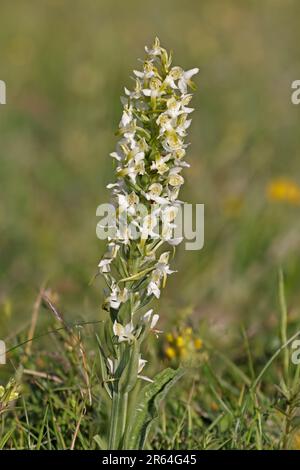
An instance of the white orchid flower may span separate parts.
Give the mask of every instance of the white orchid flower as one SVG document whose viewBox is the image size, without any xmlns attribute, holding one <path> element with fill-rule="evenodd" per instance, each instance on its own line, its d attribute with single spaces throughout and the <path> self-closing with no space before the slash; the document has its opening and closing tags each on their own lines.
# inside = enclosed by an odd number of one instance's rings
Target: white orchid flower
<svg viewBox="0 0 300 470">
<path fill-rule="evenodd" d="M 129 342 L 135 339 L 133 334 L 134 328 L 132 321 L 127 324 L 124 326 L 115 320 L 114 324 L 113 325 L 113 333 L 118 337 L 118 341 L 119 343 L 124 342 Z"/>
<path fill-rule="evenodd" d="M 160 297 L 160 291 L 161 281 L 163 281 L 163 287 L 165 286 L 167 275 L 174 273 L 175 271 L 170 269 L 168 262 L 169 256 L 169 252 L 164 252 L 160 257 L 155 267 L 155 268 L 151 274 L 150 281 L 147 290 L 150 293 L 154 295 L 158 298 Z"/>
<path fill-rule="evenodd" d="M 146 215 L 143 219 L 142 225 L 140 226 L 141 234 L 141 239 L 144 240 L 148 238 L 149 237 L 155 239 L 159 237 L 158 233 L 157 233 L 153 230 L 156 228 L 157 224 L 157 218 L 155 214 L 150 214 L 152 215 Z"/>
<path fill-rule="evenodd" d="M 159 315 L 157 314 L 153 314 L 153 309 L 149 309 L 143 316 L 143 318 L 144 322 L 149 323 L 150 323 L 150 329 L 153 330 L 157 323 L 159 319 Z"/>
<path fill-rule="evenodd" d="M 170 157 L 171 156 L 167 155 L 165 156 L 159 156 L 156 160 L 152 162 L 151 166 L 151 170 L 155 170 L 161 175 L 162 175 L 169 170 L 169 166 L 165 163 L 169 161 Z"/>
<path fill-rule="evenodd" d="M 109 273 L 111 269 L 110 266 L 111 263 L 113 259 L 111 258 L 104 258 L 99 262 L 98 266 L 101 273 Z"/>
<path fill-rule="evenodd" d="M 164 222 L 162 229 L 162 239 L 172 246 L 176 246 L 180 244 L 183 240 L 183 237 L 175 237 L 173 236 L 175 227 L 177 226 L 175 224 L 165 223 Z"/>
<path fill-rule="evenodd" d="M 135 158 L 129 162 L 128 167 L 128 175 L 134 184 L 136 180 L 137 175 L 141 175 L 145 174 L 145 168 L 144 157 L 142 153 L 138 153 Z"/>
<path fill-rule="evenodd" d="M 162 218 L 163 222 L 169 223 L 174 221 L 175 220 L 179 210 L 179 207 L 174 205 L 170 205 L 172 206 L 167 206 L 162 212 Z"/>
<path fill-rule="evenodd" d="M 182 149 L 183 147 L 183 142 L 180 138 L 176 133 L 177 132 L 167 132 L 166 134 L 166 138 L 164 139 L 162 143 L 164 148 L 167 152 L 171 152 Z"/>
<path fill-rule="evenodd" d="M 167 205 L 169 204 L 169 200 L 165 197 L 160 196 L 161 193 L 163 188 L 161 184 L 159 183 L 154 183 L 149 187 L 148 192 L 142 191 L 141 194 L 149 201 L 151 200 L 155 202 L 159 205 Z"/>
<path fill-rule="evenodd" d="M 160 97 L 163 93 L 162 88 L 162 84 L 160 80 L 158 78 L 154 77 L 150 79 L 149 88 L 146 88 L 142 90 L 143 94 L 148 97 L 150 97 L 153 99 Z"/>
<path fill-rule="evenodd" d="M 177 67 L 172 67 L 172 68 L 169 73 L 166 77 L 164 81 L 164 84 L 171 87 L 173 89 L 177 89 L 178 87 L 178 85 L 174 82 L 177 81 L 182 75 L 183 71 L 181 67 L 175 66 Z"/>
<path fill-rule="evenodd" d="M 186 94 L 181 97 L 181 109 L 183 114 L 189 114 L 193 112 L 194 110 L 194 108 L 191 108 L 187 106 L 190 102 L 192 98 L 192 95 L 190 94 Z"/>
<path fill-rule="evenodd" d="M 172 97 L 167 100 L 167 110 L 164 112 L 168 115 L 173 119 L 175 119 L 183 112 L 181 108 L 182 106 L 182 102 L 174 97 Z"/>
<path fill-rule="evenodd" d="M 136 84 L 134 89 L 132 92 L 125 87 L 124 89 L 126 96 L 127 96 L 131 99 L 135 99 L 136 100 L 140 98 L 142 93 L 142 87 L 141 82 L 137 77 L 136 82 Z"/>
<path fill-rule="evenodd" d="M 107 273 L 111 271 L 110 264 L 111 264 L 113 260 L 117 255 L 120 247 L 114 242 L 110 242 L 108 245 L 108 250 L 103 259 L 99 262 L 98 266 L 100 270 L 101 273 Z"/>
<path fill-rule="evenodd" d="M 123 177 L 127 175 L 135 185 L 136 181 L 137 175 L 141 175 L 145 174 L 145 170 L 144 153 L 142 152 L 138 152 L 129 162 L 124 168 L 120 167 L 117 169 L 118 175 L 119 177 Z"/>
<path fill-rule="evenodd" d="M 140 374 L 148 361 L 144 359 L 141 358 L 141 355 L 139 359 L 138 366 L 137 377 L 141 379 L 149 382 L 153 382 L 153 380 L 146 376 Z M 117 368 L 117 361 L 108 357 L 107 358 L 107 364 L 108 370 L 111 376 L 114 376 L 115 373 Z"/>
<path fill-rule="evenodd" d="M 180 167 L 174 167 L 169 171 L 168 180 L 168 184 L 171 186 L 176 187 L 180 186 L 184 183 L 184 179 L 179 173 L 181 172 L 182 168 Z"/>
<path fill-rule="evenodd" d="M 191 84 L 191 78 L 199 72 L 199 69 L 197 68 L 193 68 L 193 69 L 183 72 L 178 82 L 178 86 L 181 92 L 181 93 L 185 94 L 187 91 L 187 86 Z"/>
<path fill-rule="evenodd" d="M 129 245 L 131 241 L 131 240 L 135 239 L 135 235 L 132 229 L 131 224 L 128 226 L 125 224 L 123 224 L 121 223 L 119 228 L 116 231 L 115 237 L 118 241 L 119 242 L 125 245 Z"/>
<path fill-rule="evenodd" d="M 154 43 L 152 47 L 150 48 L 147 46 L 145 46 L 145 50 L 148 55 L 151 56 L 160 56 L 162 52 L 162 48 L 161 48 L 159 39 L 156 36 Z"/>
<path fill-rule="evenodd" d="M 144 65 L 143 72 L 135 70 L 134 71 L 135 76 L 142 80 L 146 79 L 150 79 L 156 76 L 158 72 L 157 73 L 157 69 L 154 66 L 151 60 L 147 60 L 149 61 L 145 61 Z"/>
<path fill-rule="evenodd" d="M 156 268 L 154 272 L 153 277 L 159 278 L 160 279 L 167 276 L 167 275 L 172 274 L 176 272 L 175 270 L 171 270 L 168 264 L 164 262 L 159 261 L 156 266 Z"/>
<path fill-rule="evenodd" d="M 139 197 L 133 192 L 129 194 L 118 194 L 118 204 L 119 212 L 121 213 L 125 212 L 129 214 L 130 215 L 134 215 L 136 211 L 136 207 L 139 202 Z"/>
<path fill-rule="evenodd" d="M 187 134 L 187 130 L 190 126 L 192 121 L 191 119 L 187 119 L 187 115 L 183 114 L 179 117 L 178 122 L 179 120 L 178 124 L 175 129 L 177 134 L 181 137 L 185 137 Z"/>
<path fill-rule="evenodd" d="M 125 303 L 128 299 L 128 292 L 127 288 L 122 289 L 122 290 L 114 283 L 113 283 L 110 289 L 111 289 L 110 295 L 106 298 L 105 303 L 109 305 L 111 307 L 109 308 L 117 309 L 120 307 L 121 303 Z"/>
<path fill-rule="evenodd" d="M 177 121 L 172 118 L 166 113 L 162 113 L 157 119 L 156 122 L 157 124 L 160 128 L 159 134 L 160 136 L 166 132 L 170 132 L 174 131 L 174 123 Z"/>
<path fill-rule="evenodd" d="M 161 294 L 160 288 L 157 282 L 151 281 L 150 282 L 147 288 L 147 295 L 150 296 L 153 294 L 158 300 L 160 297 L 160 292 Z"/>
<path fill-rule="evenodd" d="M 132 110 L 133 110 L 132 106 L 130 106 L 126 105 L 124 108 L 121 120 L 119 126 L 120 127 L 125 127 L 129 125 L 132 121 L 133 119 L 133 115 Z"/>
</svg>

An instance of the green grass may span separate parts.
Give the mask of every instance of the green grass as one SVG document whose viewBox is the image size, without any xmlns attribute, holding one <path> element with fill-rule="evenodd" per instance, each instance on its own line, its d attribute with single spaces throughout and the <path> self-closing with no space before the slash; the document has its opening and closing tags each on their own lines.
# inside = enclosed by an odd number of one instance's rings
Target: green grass
<svg viewBox="0 0 300 470">
<path fill-rule="evenodd" d="M 280 271 L 279 298 L 281 307 L 277 325 L 269 330 L 267 339 L 277 347 L 266 344 L 263 354 L 255 355 L 255 338 L 251 338 L 246 330 L 242 331 L 239 340 L 237 357 L 228 354 L 218 348 L 218 338 L 204 338 L 204 347 L 197 361 L 187 360 L 183 363 L 186 373 L 185 380 L 178 383 L 172 394 L 163 403 L 160 416 L 153 427 L 147 444 L 149 449 L 283 449 L 299 448 L 300 366 L 293 365 L 290 360 L 291 342 L 300 336 L 300 324 L 288 326 L 282 273 Z M 94 324 L 76 326 L 64 325 L 60 322 L 56 327 L 52 325 L 45 345 L 41 347 L 39 334 L 30 342 L 26 341 L 27 331 L 20 332 L 17 344 L 10 353 L 10 364 L 19 365 L 17 381 L 22 382 L 20 398 L 1 411 L 0 447 L 6 449 L 88 449 L 107 448 L 108 414 L 107 397 L 103 387 L 95 337 L 98 326 Z M 159 349 L 155 354 L 159 357 Z"/>
</svg>

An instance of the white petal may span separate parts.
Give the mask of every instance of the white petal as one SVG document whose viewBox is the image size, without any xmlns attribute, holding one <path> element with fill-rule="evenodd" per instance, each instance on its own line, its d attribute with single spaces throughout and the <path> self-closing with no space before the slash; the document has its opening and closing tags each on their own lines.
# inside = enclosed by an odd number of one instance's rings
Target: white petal
<svg viewBox="0 0 300 470">
<path fill-rule="evenodd" d="M 148 377 L 147 376 L 143 376 L 139 375 L 137 377 L 148 382 L 153 383 L 154 381 Z"/>
<path fill-rule="evenodd" d="M 129 322 L 129 323 L 125 325 L 124 334 L 124 335 L 129 336 L 131 336 L 132 331 L 134 330 L 134 326 L 132 322 Z"/>
<path fill-rule="evenodd" d="M 117 152 L 113 152 L 109 154 L 111 155 L 110 156 L 115 159 L 119 161 L 121 161 L 122 158 L 121 157 Z"/>
<path fill-rule="evenodd" d="M 158 314 L 154 314 L 152 318 L 150 328 L 153 329 L 156 325 L 159 319 L 159 315 Z"/>
<path fill-rule="evenodd" d="M 143 369 L 148 361 L 140 358 L 139 360 L 138 369 L 138 373 L 140 373 Z"/>
<path fill-rule="evenodd" d="M 145 321 L 150 321 L 151 316 L 153 312 L 153 309 L 151 309 L 145 313 L 143 317 Z"/>
<path fill-rule="evenodd" d="M 185 72 L 184 75 L 187 81 L 188 80 L 193 76 L 196 75 L 199 71 L 199 69 L 197 68 L 195 68 Z"/>
<path fill-rule="evenodd" d="M 148 287 L 148 294 L 154 294 L 154 295 L 158 300 L 160 297 L 160 290 L 156 283 L 151 281 Z"/>
<path fill-rule="evenodd" d="M 194 108 L 186 107 L 184 107 L 183 110 L 183 112 L 188 114 L 193 112 L 194 110 Z"/>
<path fill-rule="evenodd" d="M 115 373 L 114 372 L 114 363 L 112 359 L 108 358 L 107 359 L 108 367 L 111 374 Z"/>
<path fill-rule="evenodd" d="M 119 301 L 115 299 L 111 300 L 110 301 L 110 306 L 111 308 L 116 310 L 118 309 L 120 305 L 120 301 Z"/>
<path fill-rule="evenodd" d="M 170 239 L 167 241 L 169 245 L 173 246 L 177 246 L 178 245 L 183 241 L 183 237 L 177 237 L 179 238 Z"/>
<path fill-rule="evenodd" d="M 185 81 L 184 79 L 180 79 L 178 82 L 178 86 L 180 90 L 181 93 L 184 94 L 185 94 L 187 90 L 187 86 Z"/>
<path fill-rule="evenodd" d="M 136 70 L 133 71 L 134 73 L 137 77 L 142 78 L 144 77 L 144 73 Z"/>
<path fill-rule="evenodd" d="M 125 333 L 123 325 L 122 325 L 115 320 L 114 324 L 113 325 L 113 331 L 115 335 L 119 337 L 124 336 L 124 332 Z"/>
<path fill-rule="evenodd" d="M 103 259 L 99 262 L 98 267 L 103 267 L 111 263 L 112 261 L 112 259 Z"/>
</svg>

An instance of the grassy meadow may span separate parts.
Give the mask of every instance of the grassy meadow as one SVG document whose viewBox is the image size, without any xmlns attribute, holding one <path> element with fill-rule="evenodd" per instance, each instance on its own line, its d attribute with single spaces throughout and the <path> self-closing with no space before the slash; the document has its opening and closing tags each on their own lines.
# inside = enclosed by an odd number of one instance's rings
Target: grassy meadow
<svg viewBox="0 0 300 470">
<path fill-rule="evenodd" d="M 295 0 L 164 1 L 158 2 L 91 0 L 27 2 L 2 0 L 0 24 L 0 78 L 7 84 L 7 104 L 0 107 L 0 335 L 9 350 L 7 364 L 0 366 L 0 449 L 97 449 L 105 447 L 105 435 L 109 418 L 99 367 L 96 335 L 106 314 L 102 309 L 104 281 L 94 275 L 106 244 L 96 238 L 96 207 L 110 198 L 106 185 L 113 180 L 113 166 L 108 154 L 113 151 L 122 108 L 119 98 L 125 86 L 132 87 L 132 70 L 140 66 L 136 58 L 145 56 L 143 48 L 158 35 L 163 46 L 174 51 L 174 62 L 188 69 L 199 66 L 193 103 L 194 111 L 187 159 L 192 167 L 184 171 L 185 183 L 181 197 L 187 202 L 205 204 L 205 247 L 200 251 L 186 251 L 180 245 L 171 266 L 179 271 L 170 277 L 159 301 L 154 301 L 164 333 L 150 341 L 143 355 L 148 358 L 147 373 L 150 377 L 164 366 L 183 366 L 186 374 L 164 401 L 147 443 L 149 449 L 300 449 L 300 367 L 291 363 L 291 339 L 300 331 L 300 107 L 291 104 L 291 83 L 299 78 L 300 4 Z M 51 305 L 64 315 L 59 319 Z M 50 303 L 41 298 L 44 291 Z"/>
</svg>

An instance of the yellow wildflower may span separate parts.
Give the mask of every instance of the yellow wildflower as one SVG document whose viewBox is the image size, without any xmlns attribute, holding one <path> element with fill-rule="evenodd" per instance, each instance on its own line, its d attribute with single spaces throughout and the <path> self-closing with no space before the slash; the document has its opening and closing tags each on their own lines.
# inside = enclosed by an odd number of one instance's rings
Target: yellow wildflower
<svg viewBox="0 0 300 470">
<path fill-rule="evenodd" d="M 282 178 L 273 181 L 268 185 L 267 190 L 267 195 L 270 200 L 274 201 L 278 201 L 287 202 L 294 205 L 300 205 L 300 186 L 292 180 Z"/>
<path fill-rule="evenodd" d="M 165 356 L 169 359 L 177 359 L 179 360 L 188 357 L 192 359 L 203 347 L 203 341 L 199 337 L 195 336 L 192 327 L 182 327 L 184 328 L 179 328 L 171 333 L 171 331 L 165 335 L 166 343 L 164 348 L 164 352 Z"/>
<path fill-rule="evenodd" d="M 166 356 L 170 359 L 172 359 L 176 356 L 176 352 L 175 349 L 169 346 L 169 347 L 166 348 L 165 352 Z"/>
<path fill-rule="evenodd" d="M 176 344 L 178 348 L 183 348 L 185 344 L 184 338 L 182 336 L 178 336 L 176 340 Z"/>
<path fill-rule="evenodd" d="M 187 327 L 186 329 L 185 327 L 184 334 L 187 336 L 191 336 L 192 334 L 192 329 L 191 327 Z"/>
<path fill-rule="evenodd" d="M 194 341 L 194 346 L 196 350 L 200 350 L 201 349 L 203 345 L 203 341 L 199 338 L 196 338 Z"/>
<path fill-rule="evenodd" d="M 19 396 L 20 395 L 19 388 L 20 388 L 18 384 L 16 384 L 15 380 L 11 379 L 7 385 L 6 387 L 0 386 L 0 407 L 1 409 L 1 405 L 6 405 L 12 401 L 16 400 Z"/>
<path fill-rule="evenodd" d="M 174 339 L 173 335 L 171 334 L 173 333 L 167 333 L 166 336 L 167 341 L 170 343 L 172 343 Z"/>
</svg>

